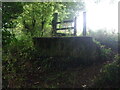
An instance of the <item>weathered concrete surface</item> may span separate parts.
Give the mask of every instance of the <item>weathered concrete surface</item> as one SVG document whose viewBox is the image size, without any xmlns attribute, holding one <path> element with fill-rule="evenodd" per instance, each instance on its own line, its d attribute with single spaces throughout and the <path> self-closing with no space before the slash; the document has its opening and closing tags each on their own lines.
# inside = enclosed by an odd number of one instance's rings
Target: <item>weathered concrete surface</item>
<svg viewBox="0 0 120 90">
<path fill-rule="evenodd" d="M 36 47 L 40 52 L 41 57 L 42 56 L 46 56 L 65 57 L 71 56 L 69 57 L 79 58 L 83 60 L 96 60 L 97 56 L 96 57 L 97 53 L 97 49 L 96 46 L 93 42 L 92 37 L 44 37 L 42 38 L 33 38 L 34 43 Z"/>
</svg>

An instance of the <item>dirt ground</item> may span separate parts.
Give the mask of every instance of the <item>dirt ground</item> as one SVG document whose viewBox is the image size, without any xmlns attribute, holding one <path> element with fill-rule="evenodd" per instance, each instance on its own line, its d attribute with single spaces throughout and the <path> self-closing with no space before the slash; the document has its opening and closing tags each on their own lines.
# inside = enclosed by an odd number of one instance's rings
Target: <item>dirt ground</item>
<svg viewBox="0 0 120 90">
<path fill-rule="evenodd" d="M 98 76 L 99 76 L 101 70 L 104 64 L 105 66 L 105 64 L 109 62 L 107 62 L 103 63 L 95 64 L 93 65 L 85 67 L 87 66 L 80 66 L 76 68 L 70 68 L 64 71 L 61 71 L 53 72 L 41 75 L 39 74 L 34 74 L 34 77 L 33 75 L 31 80 L 31 78 L 28 79 L 32 81 L 29 81 L 29 82 L 32 87 L 41 88 L 78 88 L 85 87 L 83 88 L 91 87 L 93 83 L 93 80 Z M 92 88 L 94 88 L 93 86 Z"/>
</svg>

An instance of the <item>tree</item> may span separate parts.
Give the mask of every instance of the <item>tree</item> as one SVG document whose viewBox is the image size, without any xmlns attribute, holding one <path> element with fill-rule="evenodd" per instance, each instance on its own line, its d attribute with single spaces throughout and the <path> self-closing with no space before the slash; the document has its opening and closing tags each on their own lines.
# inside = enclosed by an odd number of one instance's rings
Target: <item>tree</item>
<svg viewBox="0 0 120 90">
<path fill-rule="evenodd" d="M 78 11 L 79 11 L 84 8 L 84 6 L 83 2 L 75 3 L 77 2 L 38 2 L 40 3 L 36 2 L 34 3 L 26 4 L 24 7 L 23 19 L 24 23 L 23 23 L 25 28 L 27 32 L 30 32 L 33 37 L 32 33 L 33 34 L 34 32 L 34 35 L 37 31 L 37 33 L 39 32 L 42 34 L 39 36 L 43 36 L 43 31 L 44 33 L 44 35 L 47 34 L 48 31 L 50 34 L 51 30 L 51 23 L 53 18 L 53 14 L 57 12 L 59 15 L 59 19 L 58 17 L 59 21 L 60 21 L 66 18 L 70 18 L 78 14 L 75 13 Z M 33 24 L 35 24 L 34 26 L 33 28 Z"/>
<path fill-rule="evenodd" d="M 12 23 L 13 18 L 14 19 L 18 19 L 16 18 L 23 12 L 23 8 L 21 7 L 23 7 L 22 3 L 18 2 L 3 2 L 2 5 L 2 27 L 4 28 L 8 28 L 15 27 L 16 23 Z"/>
<path fill-rule="evenodd" d="M 84 8 L 84 4 L 81 0 L 81 2 L 24 2 L 20 3 L 16 2 L 11 2 L 3 3 L 3 27 L 11 27 L 17 30 L 13 30 L 16 32 L 18 30 L 18 31 L 22 31 L 27 34 L 30 33 L 31 36 L 50 36 L 51 30 L 51 25 L 53 17 L 53 14 L 57 12 L 59 15 L 59 16 L 58 20 L 61 21 L 64 19 L 71 18 L 78 14 L 77 13 L 77 12 Z"/>
<path fill-rule="evenodd" d="M 3 41 L 2 39 L 3 48 L 4 47 L 10 43 L 11 43 L 14 38 L 15 40 L 15 35 L 12 33 L 10 32 L 13 30 L 8 28 L 15 28 L 18 23 L 17 21 L 15 22 L 12 21 L 16 19 L 17 19 L 23 11 L 23 7 L 22 9 L 23 6 L 22 3 L 18 2 L 3 2 L 2 5 L 2 37 Z"/>
</svg>

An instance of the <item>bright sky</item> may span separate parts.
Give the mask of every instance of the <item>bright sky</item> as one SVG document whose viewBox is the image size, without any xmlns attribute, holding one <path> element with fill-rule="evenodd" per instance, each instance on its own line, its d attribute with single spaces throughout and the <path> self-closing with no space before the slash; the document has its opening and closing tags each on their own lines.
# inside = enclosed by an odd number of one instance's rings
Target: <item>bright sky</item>
<svg viewBox="0 0 120 90">
<path fill-rule="evenodd" d="M 99 29 L 106 29 L 108 31 L 115 29 L 117 32 L 118 30 L 118 1 L 120 1 L 120 0 L 114 0 L 114 2 L 110 2 L 113 0 L 100 0 L 100 2 L 98 3 L 94 3 L 94 0 L 85 0 L 86 6 L 86 14 L 87 30 L 90 29 L 94 30 L 95 31 Z M 80 12 L 80 15 L 77 20 L 77 27 L 78 33 L 83 30 L 83 26 L 82 28 L 83 22 L 82 24 L 83 20 L 83 12 Z"/>
</svg>

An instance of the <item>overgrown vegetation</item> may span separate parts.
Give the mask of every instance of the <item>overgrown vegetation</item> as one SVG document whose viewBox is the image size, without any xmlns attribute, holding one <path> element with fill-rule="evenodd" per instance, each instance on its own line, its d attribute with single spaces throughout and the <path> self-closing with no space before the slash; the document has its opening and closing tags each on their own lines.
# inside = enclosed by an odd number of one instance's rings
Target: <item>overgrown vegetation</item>
<svg viewBox="0 0 120 90">
<path fill-rule="evenodd" d="M 108 60 L 106 64 L 105 64 L 101 70 L 101 72 L 99 76 L 95 78 L 92 87 L 99 88 L 118 88 L 120 83 L 119 74 L 120 76 L 120 62 L 119 64 L 120 57 L 118 49 L 119 51 L 119 41 L 118 43 L 119 38 L 119 34 L 117 33 L 114 32 L 116 31 L 108 32 L 105 30 L 99 30 L 96 32 L 94 32 L 90 30 L 89 33 L 90 36 L 93 36 L 94 39 L 96 39 L 95 42 L 99 45 L 101 46 L 102 54 L 105 58 L 106 56 L 106 60 Z M 96 42 L 97 39 L 98 42 Z M 107 52 L 112 52 L 110 53 Z M 111 55 L 108 55 L 109 54 Z M 112 61 L 109 61 L 110 60 Z"/>
<path fill-rule="evenodd" d="M 94 85 L 91 87 L 102 88 L 119 88 L 120 80 L 119 75 L 120 77 L 120 62 L 119 64 L 120 60 L 120 56 L 119 55 L 115 55 L 114 60 L 114 62 L 106 64 L 102 69 L 101 72 L 100 76 L 95 79 L 94 81 Z"/>
<path fill-rule="evenodd" d="M 117 53 L 118 51 L 118 33 L 115 32 L 115 30 L 112 30 L 108 32 L 108 31 L 104 29 L 105 30 L 98 30 L 94 31 L 90 30 L 88 31 L 88 35 L 91 36 L 101 43 L 101 44 L 106 46 L 106 48 L 110 48 L 115 52 Z"/>
<path fill-rule="evenodd" d="M 2 54 L 3 59 L 2 64 L 3 74 L 2 72 L 3 78 L 3 88 L 15 88 L 32 87 L 30 88 L 39 87 L 47 87 L 51 88 L 63 86 L 67 84 L 73 85 L 73 87 L 75 83 L 74 82 L 78 79 L 74 79 L 74 78 L 76 74 L 72 73 L 67 74 L 61 71 L 64 71 L 71 67 L 72 68 L 79 66 L 80 66 L 79 62 L 78 61 L 80 60 L 74 60 L 74 58 L 66 57 L 68 58 L 46 57 L 39 57 L 40 52 L 37 51 L 34 46 L 32 39 L 33 37 L 37 37 L 39 36 L 44 37 L 48 36 L 48 37 L 52 36 L 51 33 L 52 31 L 51 26 L 51 22 L 53 18 L 53 13 L 58 12 L 60 16 L 59 20 L 62 20 L 66 18 L 70 18 L 76 15 L 79 10 L 84 8 L 84 4 L 83 2 L 75 3 L 67 2 L 61 3 L 51 2 L 45 3 L 47 2 L 35 3 L 16 3 L 11 2 L 11 3 L 6 2 L 2 4 L 3 11 L 2 9 L 3 15 L 2 14 L 3 18 L 2 39 L 3 37 L 2 43 L 3 47 Z M 116 46 L 118 41 L 119 40 L 116 40 L 117 35 L 116 34 L 112 35 L 107 34 L 107 36 L 103 31 L 102 33 L 96 32 L 98 33 L 91 32 L 93 33 L 88 33 L 96 39 L 95 42 L 98 46 L 100 51 L 100 60 L 103 61 L 110 61 L 114 60 L 114 62 L 110 64 L 107 64 L 102 71 L 102 75 L 95 82 L 94 87 L 100 87 L 102 84 L 102 87 L 110 86 L 113 87 L 118 87 L 119 83 L 120 83 L 119 80 L 118 76 L 120 75 L 119 68 L 120 70 L 119 63 L 119 56 L 116 55 L 114 59 L 113 58 L 115 54 L 112 50 L 117 50 Z M 37 76 L 41 82 L 44 81 L 45 83 L 44 85 L 39 83 L 40 84 L 36 84 L 37 82 L 33 79 L 36 79 Z M 59 81 L 64 84 L 59 85 L 58 80 L 62 79 L 60 78 L 66 78 L 65 82 Z M 46 79 L 47 74 L 49 75 L 50 73 L 54 73 L 54 77 L 49 77 Z M 51 81 L 55 81 L 55 84 L 51 83 Z M 55 71 L 60 71 L 62 72 L 55 73 Z M 88 66 L 84 66 L 80 65 L 83 67 L 87 67 Z M 104 36 L 104 39 L 100 38 Z M 115 83 L 111 82 L 115 80 Z M 48 79 L 49 83 L 47 81 Z M 105 35 L 103 36 L 100 35 Z M 72 64 L 73 66 L 70 65 Z"/>
</svg>

